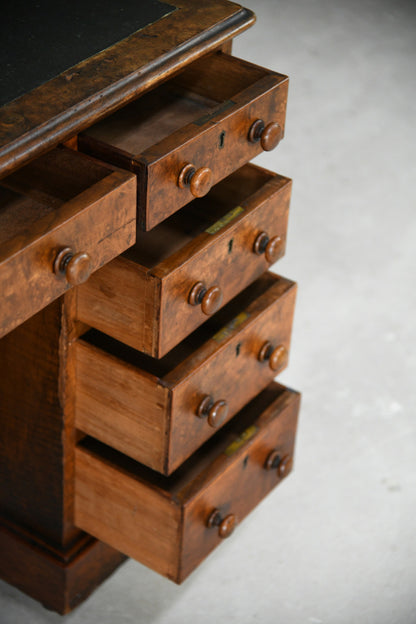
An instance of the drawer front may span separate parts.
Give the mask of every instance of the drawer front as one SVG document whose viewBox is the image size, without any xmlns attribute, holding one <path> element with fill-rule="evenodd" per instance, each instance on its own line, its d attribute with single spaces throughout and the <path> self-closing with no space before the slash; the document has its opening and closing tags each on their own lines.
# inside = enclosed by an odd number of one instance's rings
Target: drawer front
<svg viewBox="0 0 416 624">
<path fill-rule="evenodd" d="M 260 142 L 250 142 L 247 138 L 251 127 L 257 119 L 265 120 L 266 125 L 272 122 L 278 123 L 283 132 L 285 117 L 287 94 L 287 82 L 279 84 L 271 78 L 260 85 L 261 95 L 250 94 L 245 103 L 243 99 L 239 108 L 234 113 L 218 115 L 217 119 L 206 128 L 198 132 L 196 127 L 195 136 L 185 142 L 170 153 L 147 165 L 147 187 L 146 191 L 147 201 L 146 206 L 139 206 L 141 214 L 146 209 L 145 220 L 139 223 L 142 229 L 149 229 L 195 198 L 189 186 L 180 186 L 178 181 L 185 166 L 192 164 L 197 173 L 207 167 L 210 172 L 210 186 L 215 184 L 263 151 Z M 223 148 L 221 146 L 221 136 L 225 136 Z"/>
<path fill-rule="evenodd" d="M 204 199 L 194 202 L 192 210 L 201 212 L 201 221 L 215 202 L 225 205 L 218 218 L 178 250 L 151 269 L 131 258 L 131 249 L 126 256 L 115 260 L 95 274 L 78 292 L 78 319 L 137 349 L 154 357 L 160 358 L 198 327 L 220 306 L 224 305 L 263 273 L 274 262 L 284 254 L 291 190 L 291 180 L 252 165 L 247 165 L 225 180 Z M 169 237 L 177 236 L 174 225 L 168 221 L 152 232 L 139 234 L 136 248 L 158 246 Z M 202 297 L 191 302 L 191 294 L 199 286 Z M 242 201 L 241 184 L 250 190 Z M 212 299 L 212 293 L 219 294 L 220 299 Z"/>
<path fill-rule="evenodd" d="M 116 452 L 94 441 L 88 440 L 76 449 L 75 462 L 75 525 L 176 582 L 182 582 L 213 549 L 232 533 L 233 529 L 292 469 L 300 394 L 273 383 L 266 390 L 252 401 L 227 428 L 196 453 L 178 472 L 168 478 L 162 478 Z"/>
<path fill-rule="evenodd" d="M 71 150 L 57 148 L 2 181 L 0 188 L 0 289 L 2 296 L 0 319 L 0 336 L 13 329 L 73 286 L 85 281 L 90 274 L 130 246 L 135 239 L 135 205 L 136 181 L 132 175 L 115 171 Z"/>
<path fill-rule="evenodd" d="M 212 186 L 264 150 L 273 149 L 284 135 L 288 81 L 287 77 L 256 66 L 220 52 L 200 59 L 168 83 L 105 120 L 80 135 L 80 149 L 95 156 L 135 172 L 138 176 L 138 219 L 140 229 L 149 230 L 196 197 L 204 196 Z M 192 112 L 187 112 L 191 102 Z M 155 137 L 152 145 L 151 134 Z"/>
<path fill-rule="evenodd" d="M 215 329 L 205 326 L 199 330 L 204 342 L 196 344 L 194 333 L 187 344 L 183 343 L 168 355 L 172 364 L 152 362 L 147 369 L 146 360 L 136 352 L 99 334 L 92 343 L 82 339 L 74 344 L 76 367 L 76 426 L 81 430 L 161 473 L 170 474 L 201 445 L 268 384 L 287 364 L 296 293 L 296 285 L 288 280 L 267 273 L 250 288 L 263 288 L 260 296 L 256 290 L 250 305 L 242 306 L 239 301 L 232 302 L 231 312 L 226 308 L 221 312 L 229 321 L 221 327 L 221 318 L 211 319 L 211 325 L 215 322 Z M 141 358 L 143 369 L 136 365 L 137 357 Z M 240 297 L 244 300 L 247 290 Z"/>
</svg>

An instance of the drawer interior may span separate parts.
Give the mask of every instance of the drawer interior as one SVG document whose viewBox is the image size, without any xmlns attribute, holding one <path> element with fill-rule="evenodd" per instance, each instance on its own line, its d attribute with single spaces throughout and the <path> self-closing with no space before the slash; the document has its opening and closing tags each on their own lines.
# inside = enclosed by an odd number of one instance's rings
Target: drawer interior
<svg viewBox="0 0 416 624">
<path fill-rule="evenodd" d="M 25 240 L 36 237 L 36 230 L 40 220 L 44 220 L 44 226 L 42 232 L 47 230 L 49 222 L 49 216 L 53 219 L 61 206 L 76 198 L 91 187 L 113 173 L 112 169 L 84 155 L 63 147 L 55 149 L 27 165 L 4 179 L 0 183 L 0 258 L 7 244 L 11 244 L 16 238 L 16 245 L 21 249 L 23 236 Z"/>
<path fill-rule="evenodd" d="M 221 219 L 229 217 L 229 222 L 233 221 L 233 216 L 230 211 L 240 206 L 262 188 L 277 175 L 255 165 L 247 164 L 214 186 L 208 194 L 204 197 L 196 199 L 148 232 L 137 231 L 137 243 L 123 254 L 127 258 L 147 268 L 151 269 L 190 243 L 194 241 L 196 237 L 204 233 L 209 236 L 209 230 Z M 241 214 L 237 211 L 234 218 Z M 288 180 L 282 177 L 282 183 Z"/>
<path fill-rule="evenodd" d="M 90 128 L 86 134 L 104 143 L 110 144 L 122 151 L 134 154 L 139 154 L 191 122 L 202 126 L 210 116 L 220 112 L 233 104 L 230 100 L 237 95 L 271 72 L 224 53 L 215 53 L 202 58 L 190 65 L 176 76 Z"/>
<path fill-rule="evenodd" d="M 271 273 L 265 273 L 262 277 L 248 287 L 222 309 L 180 343 L 161 359 L 156 359 L 142 353 L 95 330 L 91 330 L 83 336 L 83 340 L 101 349 L 107 353 L 143 370 L 158 378 L 162 378 L 185 362 L 188 358 L 198 362 L 197 350 L 211 341 L 213 352 L 217 349 L 221 341 L 216 338 L 217 334 L 226 327 L 235 323 L 236 330 L 240 325 L 234 321 L 239 318 L 242 325 L 247 319 L 266 308 L 270 301 L 266 294 L 276 284 L 281 286 L 281 294 L 292 287 L 293 283 Z M 205 348 L 203 356 L 207 357 L 207 352 Z M 266 295 L 265 299 L 261 301 L 263 295 Z"/>
</svg>

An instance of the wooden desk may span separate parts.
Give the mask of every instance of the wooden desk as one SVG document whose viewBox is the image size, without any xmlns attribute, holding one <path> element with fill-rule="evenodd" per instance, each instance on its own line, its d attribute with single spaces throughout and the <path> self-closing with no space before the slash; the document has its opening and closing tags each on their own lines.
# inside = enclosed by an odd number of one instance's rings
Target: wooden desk
<svg viewBox="0 0 416 624">
<path fill-rule="evenodd" d="M 230 56 L 232 38 L 254 23 L 252 12 L 226 0 L 214 0 L 207 6 L 197 0 L 182 0 L 111 3 L 89 0 L 56 8 L 56 4 L 39 1 L 23 16 L 9 12 L 2 40 L 7 42 L 0 85 L 0 423 L 0 576 L 57 612 L 65 614 L 85 599 L 129 554 L 179 583 L 291 469 L 300 395 L 270 381 L 287 363 L 296 284 L 264 272 L 284 253 L 291 180 L 245 163 L 262 150 L 274 148 L 283 136 L 288 79 Z M 138 167 L 121 151 L 113 130 L 134 117 L 137 105 L 153 114 L 152 98 L 169 92 L 189 109 L 179 130 L 176 114 L 162 113 L 169 134 L 144 150 Z M 210 509 L 205 490 L 224 498 Z M 238 480 L 243 491 L 228 510 Z M 155 181 L 149 182 L 152 162 L 170 165 L 152 169 Z M 241 466 L 248 467 L 246 480 L 240 480 Z"/>
</svg>

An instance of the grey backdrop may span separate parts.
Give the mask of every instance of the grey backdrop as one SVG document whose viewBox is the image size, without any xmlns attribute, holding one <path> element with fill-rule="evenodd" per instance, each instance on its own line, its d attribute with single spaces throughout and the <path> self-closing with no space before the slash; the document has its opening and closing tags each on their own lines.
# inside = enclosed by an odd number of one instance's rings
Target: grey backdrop
<svg viewBox="0 0 416 624">
<path fill-rule="evenodd" d="M 286 137 L 277 150 L 257 158 L 259 164 L 294 178 L 287 256 L 273 268 L 300 283 L 290 366 L 280 379 L 303 392 L 295 471 L 180 588 L 131 560 L 122 567 L 81 607 L 65 619 L 68 624 L 208 624 L 216 623 L 302 624 L 416 624 L 415 458 L 416 358 L 416 246 L 415 187 L 416 17 L 414 3 L 395 1 L 253 0 L 250 6 L 258 15 L 258 23 L 236 41 L 233 53 L 291 76 Z M 0 624 L 50 624 L 62 620 L 13 588 L 0 582 Z"/>
</svg>

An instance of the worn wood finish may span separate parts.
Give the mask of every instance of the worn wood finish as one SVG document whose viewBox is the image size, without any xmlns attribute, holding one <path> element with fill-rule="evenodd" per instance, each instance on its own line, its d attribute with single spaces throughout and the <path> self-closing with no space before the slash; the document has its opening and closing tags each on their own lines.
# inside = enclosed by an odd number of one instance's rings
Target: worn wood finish
<svg viewBox="0 0 416 624">
<path fill-rule="evenodd" d="M 66 411 L 72 390 L 68 384 L 65 371 L 68 360 L 67 344 L 68 339 L 67 310 L 61 300 L 54 302 L 3 338 L 0 342 L 0 395 L 1 399 L 0 420 L 0 515 L 42 537 L 44 541 L 57 547 L 68 547 L 78 536 L 71 522 L 71 509 L 66 500 L 71 484 L 73 465 L 71 450 L 73 446 L 72 415 Z"/>
<path fill-rule="evenodd" d="M 135 239 L 135 214 L 134 199 L 137 185 L 134 176 L 110 168 L 67 148 L 57 148 L 1 181 L 0 187 L 0 291 L 2 296 L 0 314 L 0 337 L 16 327 L 67 290 L 130 246 Z M 71 247 L 76 257 L 61 273 L 54 263 L 60 251 Z M 80 257 L 84 259 L 88 253 L 88 265 L 79 266 Z"/>
<path fill-rule="evenodd" d="M 253 13 L 227 0 L 212 0 L 208 6 L 197 0 L 170 0 L 169 4 L 177 8 L 171 14 L 88 59 L 0 109 L 0 177 L 29 160 L 68 139 L 97 120 L 122 106 L 198 57 L 227 43 L 229 39 L 237 35 L 253 24 L 255 20 Z"/>
<path fill-rule="evenodd" d="M 292 468 L 299 394 L 269 382 L 287 363 L 296 290 L 294 282 L 263 272 L 284 253 L 291 181 L 253 166 L 238 168 L 262 150 L 273 149 L 283 137 L 288 78 L 229 56 L 232 38 L 254 22 L 253 13 L 225 0 L 167 0 L 176 8 L 168 15 L 0 108 L 0 288 L 3 298 L 0 318 L 0 462 L 0 577 L 62 614 L 74 609 L 128 554 L 180 583 L 220 541 L 230 536 L 243 518 Z M 133 243 L 136 233 L 137 201 L 139 225 L 153 232 L 140 234 L 130 252 L 107 264 Z M 116 168 L 77 152 L 79 147 L 115 163 Z M 2 102 L 20 91 L 12 85 Z"/>
<path fill-rule="evenodd" d="M 246 165 L 211 190 L 207 197 L 194 201 L 148 233 L 138 232 L 137 243 L 124 254 L 95 273 L 78 291 L 77 315 L 82 321 L 127 344 L 159 359 L 208 318 L 201 305 L 189 305 L 189 296 L 196 283 L 204 281 L 207 290 L 218 285 L 224 305 L 259 276 L 284 253 L 292 182 L 288 179 L 253 165 Z M 263 251 L 253 248 L 260 233 L 267 234 L 270 240 L 279 239 L 279 247 L 272 257 L 268 257 L 268 244 Z"/>
<path fill-rule="evenodd" d="M 228 408 L 227 421 L 271 381 L 278 371 L 272 370 L 267 362 L 261 362 L 258 357 L 262 345 L 268 340 L 289 350 L 296 286 L 292 281 L 267 273 L 159 361 L 152 359 L 97 332 L 92 332 L 74 345 L 76 361 L 76 425 L 81 431 L 97 438 L 161 473 L 170 474 L 205 441 L 215 433 L 216 427 L 208 418 L 198 417 L 198 408 L 203 398 L 209 396 L 214 404 L 218 401 L 226 401 Z"/>
<path fill-rule="evenodd" d="M 37 536 L 29 533 L 23 534 L 20 529 L 0 523 L 0 576 L 7 582 L 17 587 L 36 600 L 40 601 L 46 608 L 54 610 L 63 615 L 69 612 L 89 596 L 126 558 L 123 554 L 107 545 L 83 533 L 78 541 L 70 550 L 60 552 L 49 548 L 43 543 L 38 541 Z"/>
<path fill-rule="evenodd" d="M 262 141 L 249 141 L 249 132 L 254 120 L 261 119 L 266 125 L 276 121 L 283 135 L 284 130 L 288 84 L 288 78 L 223 53 L 219 52 L 204 57 L 184 69 L 180 74 L 118 112 L 93 126 L 79 136 L 79 149 L 106 161 L 135 172 L 138 177 L 138 221 L 140 229 L 149 230 L 194 198 L 193 179 L 186 185 L 181 177 L 184 166 L 189 166 L 198 175 L 209 170 L 209 181 L 198 196 L 263 150 Z"/>
<path fill-rule="evenodd" d="M 171 477 L 162 477 L 111 449 L 91 439 L 85 440 L 76 450 L 75 521 L 80 527 L 178 583 L 182 582 L 203 559 L 231 532 L 233 521 L 238 524 L 268 492 L 275 487 L 288 472 L 279 473 L 277 460 L 275 469 L 268 469 L 266 463 L 271 452 L 277 453 L 280 458 L 293 458 L 299 401 L 298 393 L 273 383 L 255 399 L 217 436 L 200 449 Z M 227 518 L 226 526 L 208 522 L 214 510 L 218 510 L 223 519 Z"/>
</svg>

